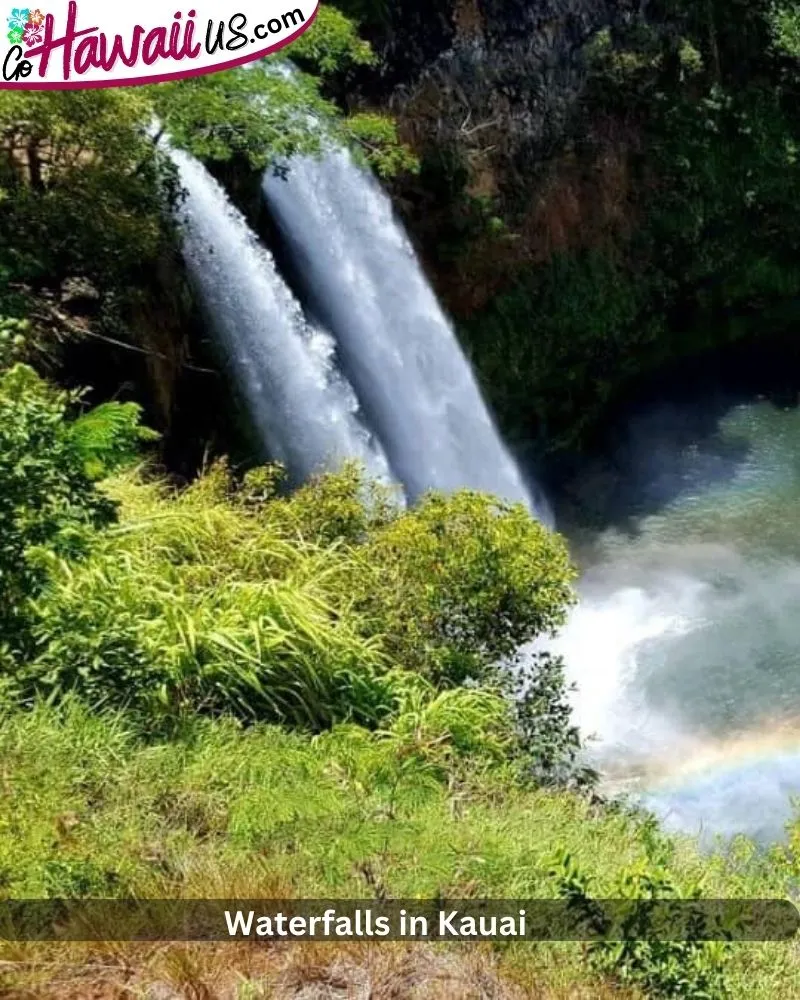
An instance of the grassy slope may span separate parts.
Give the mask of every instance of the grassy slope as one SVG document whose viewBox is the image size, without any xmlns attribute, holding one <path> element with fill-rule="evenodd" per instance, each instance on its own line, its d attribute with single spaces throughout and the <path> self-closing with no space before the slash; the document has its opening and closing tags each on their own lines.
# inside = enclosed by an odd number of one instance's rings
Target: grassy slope
<svg viewBox="0 0 800 1000">
<path fill-rule="evenodd" d="M 640 822 L 635 817 L 596 807 L 569 793 L 519 790 L 502 769 L 442 782 L 423 766 L 409 769 L 387 743 L 348 728 L 314 740 L 273 727 L 243 731 L 231 723 L 199 723 L 172 742 L 148 743 L 119 716 L 96 717 L 75 706 L 60 718 L 50 709 L 6 716 L 0 729 L 3 793 L 0 815 L 0 870 L 5 892 L 14 897 L 135 892 L 141 895 L 276 897 L 283 895 L 368 898 L 377 888 L 398 896 L 464 895 L 530 897 L 555 895 L 550 868 L 557 849 L 566 848 L 602 887 L 624 866 L 644 858 Z M 606 991 L 582 965 L 580 946 L 516 946 L 496 954 L 457 950 L 461 962 L 486 961 L 501 979 L 524 984 L 523 996 L 604 996 Z M 128 947 L 72 946 L 77 978 L 97 979 L 99 960 L 110 983 L 127 978 L 132 960 L 141 979 L 175 976 L 169 964 L 180 950 L 197 966 L 192 975 L 207 983 L 211 993 L 177 994 L 223 996 L 223 973 L 249 964 L 232 946 L 215 950 L 216 959 L 204 973 L 200 958 L 209 948 L 138 951 Z M 705 872 L 707 895 L 780 895 L 781 874 L 776 864 L 759 863 L 744 846 L 730 858 L 699 859 L 689 844 L 678 845 L 672 866 L 679 881 Z M 793 945 L 737 945 L 733 961 L 734 996 L 753 998 L 800 996 L 800 960 Z M 46 946 L 6 945 L 1 953 L 7 989 L 47 977 L 37 965 L 55 956 Z M 286 970 L 286 954 L 260 955 L 259 976 Z M 360 968 L 371 961 L 361 949 L 337 949 Z M 62 949 L 57 953 L 61 979 L 69 966 Z M 408 955 L 395 947 L 392 961 L 409 962 Z"/>
<path fill-rule="evenodd" d="M 641 817 L 595 805 L 573 793 L 524 789 L 488 726 L 471 721 L 484 751 L 444 754 L 433 714 L 404 715 L 380 736 L 348 724 L 314 738 L 276 726 L 245 729 L 232 722 L 191 719 L 177 735 L 147 712 L 147 695 L 165 662 L 189 679 L 199 654 L 227 678 L 245 646 L 207 642 L 226 626 L 238 644 L 251 640 L 248 622 L 235 617 L 244 586 L 275 578 L 285 589 L 277 610 L 286 609 L 288 597 L 316 588 L 341 611 L 302 631 L 288 626 L 272 637 L 270 690 L 293 689 L 301 663 L 335 672 L 348 649 L 365 681 L 380 674 L 380 661 L 358 633 L 336 579 L 348 566 L 346 550 L 317 548 L 297 536 L 317 537 L 354 512 L 343 497 L 316 492 L 248 514 L 222 499 L 212 476 L 174 501 L 157 487 L 119 481 L 114 490 L 123 501 L 123 524 L 104 536 L 94 557 L 59 576 L 59 593 L 42 604 L 43 621 L 60 642 L 50 646 L 54 666 L 75 655 L 77 665 L 92 662 L 98 693 L 107 689 L 109 656 L 128 664 L 134 637 L 146 637 L 147 671 L 119 674 L 119 690 L 139 695 L 137 714 L 89 712 L 73 702 L 64 710 L 0 711 L 0 894 L 18 898 L 115 895 L 280 897 L 461 896 L 555 897 L 554 858 L 565 850 L 594 881 L 593 894 L 609 895 L 619 874 L 645 862 L 648 836 Z M 303 947 L 78 945 L 60 946 L 0 945 L 0 994 L 13 996 L 138 997 L 153 979 L 179 990 L 150 996 L 222 997 L 266 995 L 311 1000 L 348 993 L 299 993 L 291 984 L 370 982 L 377 997 L 594 997 L 631 995 L 589 972 L 581 946 L 542 944 L 504 948 Z M 669 874 L 680 887 L 702 879 L 705 896 L 780 896 L 795 867 L 791 857 L 758 859 L 745 843 L 727 857 L 700 858 L 690 843 L 675 843 Z M 732 964 L 733 996 L 755 998 L 800 996 L 800 960 L 793 946 L 736 946 Z M 239 975 L 278 984 L 259 993 L 234 983 Z M 270 602 L 261 615 L 267 623 L 278 614 Z"/>
</svg>

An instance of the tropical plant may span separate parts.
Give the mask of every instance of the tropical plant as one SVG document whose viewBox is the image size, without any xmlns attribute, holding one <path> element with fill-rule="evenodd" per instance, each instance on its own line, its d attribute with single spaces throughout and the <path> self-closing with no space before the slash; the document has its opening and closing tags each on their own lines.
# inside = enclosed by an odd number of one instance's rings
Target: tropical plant
<svg viewBox="0 0 800 1000">
<path fill-rule="evenodd" d="M 584 920 L 590 942 L 585 948 L 593 967 L 624 985 L 641 988 L 646 996 L 674 1000 L 726 1000 L 730 995 L 726 972 L 730 957 L 730 945 L 720 941 L 708 941 L 703 938 L 712 928 L 711 909 L 696 905 L 703 895 L 699 881 L 684 887 L 678 885 L 670 870 L 675 847 L 662 833 L 651 818 L 640 830 L 646 856 L 634 865 L 622 868 L 610 882 L 601 904 L 592 899 L 593 881 L 567 851 L 558 852 L 553 871 L 558 881 L 560 896 L 568 903 L 574 920 Z"/>
<path fill-rule="evenodd" d="M 445 756 L 480 752 L 500 757 L 519 743 L 508 701 L 497 691 L 438 691 L 473 677 L 496 685 L 497 663 L 517 643 L 558 626 L 571 595 L 571 573 L 563 544 L 521 508 L 508 508 L 478 494 L 427 498 L 417 510 L 403 511 L 383 486 L 368 483 L 357 465 L 316 479 L 290 496 L 278 493 L 280 469 L 253 470 L 238 484 L 224 463 L 216 463 L 189 488 L 177 493 L 131 473 L 106 487 L 123 512 L 121 522 L 96 536 L 89 557 L 77 562 L 51 554 L 46 562 L 49 585 L 31 605 L 33 648 L 15 678 L 27 702 L 39 695 L 62 698 L 74 691 L 96 706 L 128 707 L 144 717 L 167 720 L 197 712 L 276 722 L 318 731 L 346 721 L 384 729 L 403 743 L 415 740 Z M 555 710 L 539 726 L 541 771 L 570 736 L 549 731 L 569 721 Z M 548 705 L 556 705 L 564 678 L 554 673 L 547 682 Z M 78 438 L 85 442 L 87 427 L 77 423 Z M 125 452 L 106 443 L 105 455 Z"/>
<path fill-rule="evenodd" d="M 36 605 L 35 655 L 20 675 L 29 693 L 47 692 L 61 696 L 76 689 L 94 705 L 124 705 L 155 716 L 179 715 L 186 711 L 235 714 L 246 719 L 266 719 L 318 730 L 346 718 L 374 725 L 392 709 L 391 690 L 382 678 L 386 665 L 378 640 L 363 635 L 357 619 L 330 586 L 325 550 L 295 540 L 294 545 L 219 497 L 219 470 L 181 498 L 169 499 L 144 486 L 146 506 L 96 541 L 92 557 L 84 563 L 52 562 L 50 586 Z M 329 558 L 336 569 L 335 550 Z"/>
<path fill-rule="evenodd" d="M 575 575 L 562 539 L 533 518 L 522 505 L 510 505 L 483 494 L 463 490 L 450 497 L 431 493 L 407 513 L 374 530 L 358 553 L 358 571 L 349 585 L 359 607 L 386 634 L 388 651 L 396 660 L 433 678 L 437 684 L 452 685 L 486 678 L 498 664 L 536 636 L 551 634 L 560 626 L 574 597 L 571 585 Z"/>
<path fill-rule="evenodd" d="M 67 409 L 76 399 L 49 386 L 29 367 L 18 363 L 0 373 L 0 587 L 0 647 L 21 641 L 27 619 L 29 601 L 41 588 L 47 578 L 43 559 L 48 552 L 74 558 L 86 552 L 94 528 L 113 520 L 115 505 L 96 491 L 87 471 L 72 425 L 66 420 Z"/>
</svg>

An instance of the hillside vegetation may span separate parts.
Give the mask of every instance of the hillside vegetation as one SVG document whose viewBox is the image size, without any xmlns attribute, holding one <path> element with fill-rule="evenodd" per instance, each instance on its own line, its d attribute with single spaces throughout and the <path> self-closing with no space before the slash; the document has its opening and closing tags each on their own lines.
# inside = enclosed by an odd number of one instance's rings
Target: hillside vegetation
<svg viewBox="0 0 800 1000">
<path fill-rule="evenodd" d="M 558 628 L 572 599 L 572 572 L 563 542 L 518 507 L 505 507 L 480 494 L 431 495 L 406 512 L 385 488 L 365 482 L 356 466 L 318 478 L 290 496 L 281 492 L 278 467 L 256 468 L 240 479 L 218 462 L 188 488 L 176 490 L 143 467 L 96 481 L 133 460 L 138 437 L 135 410 L 114 403 L 76 417 L 66 398 L 16 362 L 0 376 L 0 403 L 4 408 L 0 496 L 15 499 L 4 520 L 4 590 L 18 595 L 3 624 L 0 748 L 3 760 L 0 877 L 6 898 L 144 896 L 537 897 L 686 895 L 780 897 L 796 863 L 788 848 L 762 859 L 744 842 L 730 855 L 701 860 L 691 845 L 669 841 L 646 816 L 596 800 L 576 758 L 579 740 L 569 721 L 561 663 L 544 656 L 530 664 L 523 692 L 508 659 L 518 646 Z M 390 947 L 381 960 L 396 972 L 420 962 L 434 992 L 447 962 L 455 961 L 463 996 L 478 996 L 487 975 L 509 996 L 625 995 L 629 988 L 654 997 L 772 996 L 800 978 L 793 945 L 718 945 L 691 943 L 632 947 L 533 945 L 449 952 Z M 0 969 L 9 996 L 124 995 L 125 982 L 169 984 L 181 996 L 290 996 L 286 982 L 302 974 L 303 952 L 116 946 L 6 944 Z M 351 977 L 389 975 L 373 953 L 347 947 L 338 958 L 315 959 L 316 976 L 336 982 L 335 961 L 348 963 Z"/>
<path fill-rule="evenodd" d="M 576 597 L 567 544 L 523 509 L 479 493 L 429 494 L 411 508 L 353 464 L 317 477 L 290 493 L 280 467 L 224 456 L 242 444 L 228 428 L 209 443 L 196 428 L 176 434 L 176 394 L 190 372 L 223 383 L 196 333 L 202 323 L 181 267 L 173 209 L 181 196 L 176 175 L 153 137 L 153 119 L 245 197 L 248 178 L 295 152 L 316 153 L 326 137 L 347 144 L 382 176 L 416 172 L 420 162 L 381 109 L 344 107 L 353 75 L 379 68 L 355 23 L 330 6 L 291 52 L 301 70 L 289 78 L 266 65 L 158 87 L 72 93 L 0 93 L 0 803 L 0 899 L 124 897 L 543 897 L 585 906 L 596 897 L 784 897 L 798 877 L 797 837 L 765 854 L 743 841 L 704 857 L 691 842 L 669 838 L 641 811 L 599 798 L 571 717 L 563 662 L 545 653 L 518 653 L 558 632 Z M 797 945 L 686 941 L 466 947 L 182 945 L 0 943 L 0 988 L 13 998 L 393 998 L 772 998 L 800 995 Z M 687 268 L 700 319 L 722 304 L 751 306 L 797 289 L 786 228 L 769 228 L 788 200 L 783 168 L 794 164 L 784 92 L 762 106 L 703 96 L 701 118 L 682 90 L 669 122 L 664 155 L 677 164 L 688 143 L 695 152 L 671 208 L 662 199 L 649 247 Z M 473 353 L 496 398 L 523 426 L 535 415 L 570 437 L 589 382 L 593 402 L 611 393 L 597 351 L 612 364 L 637 345 L 659 343 L 658 357 L 672 353 L 662 271 L 644 266 L 640 281 L 618 280 L 617 259 L 572 249 L 519 274 L 469 333 Z M 753 148 L 755 183 L 741 193 L 731 285 L 717 283 L 718 226 L 729 217 L 730 176 L 742 147 Z M 674 64 L 646 62 L 631 38 L 596 53 L 603 82 L 616 72 L 625 96 L 642 76 L 651 83 Z M 769 44 L 781 44 L 780 67 L 791 67 L 798 35 L 790 7 L 779 9 Z M 490 205 L 468 201 L 468 219 L 490 243 L 511 236 Z M 186 423 L 203 411 L 217 428 L 231 393 L 196 390 Z M 527 317 L 542 315 L 537 337 L 553 349 L 534 373 Z M 381 4 L 347 5 L 372 22 L 383 20 Z M 697 205 L 721 193 L 706 228 Z M 775 173 L 760 173 L 766 145 L 776 159 Z M 685 46 L 681 73 L 701 69 Z M 705 141 L 719 130 L 730 144 Z"/>
</svg>

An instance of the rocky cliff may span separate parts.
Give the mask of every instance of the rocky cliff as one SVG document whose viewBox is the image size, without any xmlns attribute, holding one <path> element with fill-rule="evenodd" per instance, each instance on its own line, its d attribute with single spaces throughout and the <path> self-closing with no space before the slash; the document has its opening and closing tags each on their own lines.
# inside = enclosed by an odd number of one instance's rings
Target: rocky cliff
<svg viewBox="0 0 800 1000">
<path fill-rule="evenodd" d="M 430 0 L 393 0 L 380 26 L 371 28 L 371 40 L 380 57 L 380 69 L 361 82 L 361 98 L 390 110 L 399 123 L 402 136 L 422 158 L 421 178 L 395 186 L 396 201 L 412 231 L 441 297 L 456 318 L 468 318 L 506 287 L 519 270 L 577 243 L 595 244 L 597 231 L 612 232 L 626 220 L 628 135 L 620 135 L 619 122 L 577 119 L 587 79 L 588 44 L 605 28 L 617 28 L 642 16 L 643 0 Z M 584 145 L 578 157 L 569 148 L 572 134 Z"/>
<path fill-rule="evenodd" d="M 462 152 L 473 174 L 482 178 L 482 193 L 514 182 L 559 139 L 584 83 L 584 47 L 599 30 L 639 15 L 643 0 L 432 0 L 425 5 L 418 0 L 395 0 L 387 14 L 387 23 L 372 36 L 381 58 L 380 86 L 385 99 L 404 125 L 405 135 L 420 151 L 431 145 L 452 145 Z"/>
</svg>

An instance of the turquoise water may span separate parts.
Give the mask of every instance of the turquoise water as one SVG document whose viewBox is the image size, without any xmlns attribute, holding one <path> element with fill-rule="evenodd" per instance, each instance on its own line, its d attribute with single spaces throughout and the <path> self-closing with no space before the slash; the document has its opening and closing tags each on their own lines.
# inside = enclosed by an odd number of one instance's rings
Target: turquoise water
<svg viewBox="0 0 800 1000">
<path fill-rule="evenodd" d="M 608 788 L 626 790 L 640 798 L 673 828 L 706 835 L 745 833 L 764 841 L 780 838 L 793 812 L 792 796 L 800 796 L 800 409 L 781 409 L 764 400 L 732 406 L 710 433 L 694 441 L 689 433 L 676 434 L 675 410 L 652 414 L 632 425 L 625 443 L 625 461 L 614 470 L 628 475 L 628 511 L 621 523 L 598 530 L 579 527 L 570 532 L 574 551 L 583 569 L 580 604 L 557 643 L 578 686 L 574 711 L 584 732 L 596 735 L 590 754 L 607 776 Z M 615 479 L 601 463 L 582 480 L 582 489 L 597 495 Z"/>
</svg>

